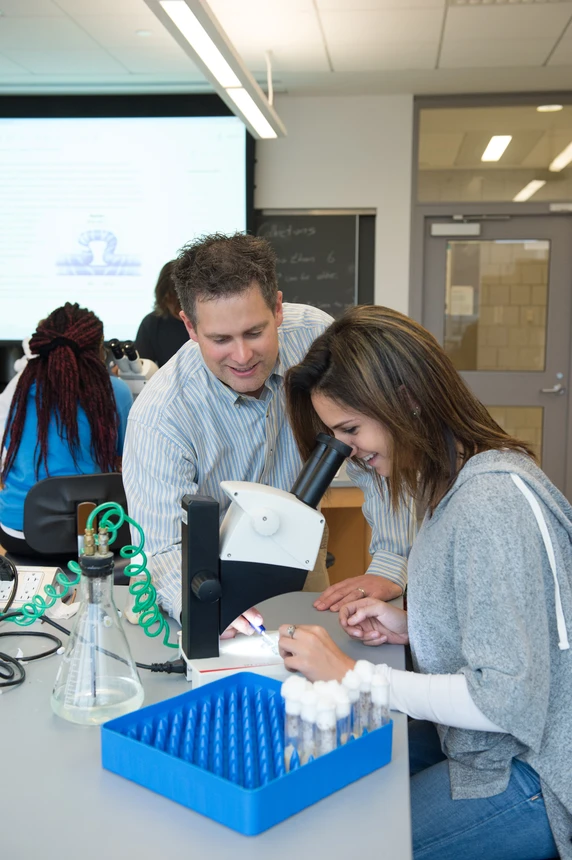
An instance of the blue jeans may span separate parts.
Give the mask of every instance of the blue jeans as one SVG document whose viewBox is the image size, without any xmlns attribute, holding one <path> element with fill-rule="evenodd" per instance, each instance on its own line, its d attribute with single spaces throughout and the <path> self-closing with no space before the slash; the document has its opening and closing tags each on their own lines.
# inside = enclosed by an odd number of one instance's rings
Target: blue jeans
<svg viewBox="0 0 572 860">
<path fill-rule="evenodd" d="M 410 782 L 414 860 L 548 860 L 559 857 L 548 820 L 537 774 L 530 766 L 514 758 L 509 786 L 502 794 L 482 799 L 452 800 L 447 759 L 442 752 L 436 730 L 432 723 L 412 720 L 409 725 Z"/>
</svg>

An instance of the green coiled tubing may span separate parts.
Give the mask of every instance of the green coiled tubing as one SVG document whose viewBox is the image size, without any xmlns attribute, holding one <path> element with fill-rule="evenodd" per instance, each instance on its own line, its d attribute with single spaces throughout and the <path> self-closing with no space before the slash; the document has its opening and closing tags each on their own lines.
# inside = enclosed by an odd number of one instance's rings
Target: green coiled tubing
<svg viewBox="0 0 572 860">
<path fill-rule="evenodd" d="M 99 528 L 107 528 L 109 535 L 109 544 L 113 543 L 121 526 L 126 523 L 134 527 L 139 539 L 139 545 L 126 545 L 119 551 L 122 558 L 132 558 L 141 555 L 140 561 L 127 564 L 123 573 L 131 579 L 144 574 L 145 578 L 131 582 L 128 589 L 135 599 L 134 612 L 139 613 L 138 622 L 148 637 L 163 636 L 163 644 L 172 648 L 178 648 L 178 643 L 169 642 L 170 629 L 157 604 L 157 594 L 147 567 L 147 558 L 144 552 L 144 535 L 141 526 L 126 514 L 121 505 L 113 502 L 106 502 L 96 507 L 88 517 L 87 528 L 93 528 L 94 519 L 99 516 Z M 8 619 L 21 626 L 29 626 L 41 617 L 45 611 L 55 604 L 56 600 L 65 597 L 71 588 L 79 583 L 81 575 L 81 568 L 78 562 L 70 561 L 68 565 L 69 570 L 77 576 L 72 581 L 62 572 L 56 575 L 55 582 L 63 589 L 59 592 L 53 584 L 44 586 L 44 596 L 36 595 L 18 610 L 18 614 Z M 94 537 L 98 544 L 98 535 Z"/>
</svg>

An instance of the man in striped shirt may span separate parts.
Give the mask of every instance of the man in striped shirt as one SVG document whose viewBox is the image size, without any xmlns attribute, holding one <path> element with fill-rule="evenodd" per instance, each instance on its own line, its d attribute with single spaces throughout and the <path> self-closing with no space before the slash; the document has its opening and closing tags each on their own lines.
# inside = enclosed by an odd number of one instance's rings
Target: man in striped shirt
<svg viewBox="0 0 572 860">
<path fill-rule="evenodd" d="M 253 481 L 289 491 L 302 465 L 285 412 L 283 382 L 285 371 L 302 360 L 313 341 L 333 320 L 318 308 L 297 304 L 283 304 L 277 285 L 274 251 L 264 239 L 243 234 L 226 237 L 216 233 L 184 248 L 176 262 L 173 275 L 190 340 L 148 382 L 130 412 L 123 459 L 123 476 L 130 515 L 143 526 L 150 569 L 162 605 L 178 620 L 181 613 L 181 497 L 196 492 L 216 498 L 223 518 L 230 501 L 219 487 L 222 480 Z M 406 579 L 406 561 L 415 528 L 412 510 L 404 506 L 396 515 L 376 488 L 373 477 L 349 463 L 348 475 L 365 492 L 363 511 L 372 528 L 372 561 L 366 575 L 327 588 L 315 604 L 319 609 L 336 608 L 344 602 L 364 595 L 390 600 L 404 591 Z M 246 632 L 249 626 L 239 619 L 236 628 Z"/>
</svg>

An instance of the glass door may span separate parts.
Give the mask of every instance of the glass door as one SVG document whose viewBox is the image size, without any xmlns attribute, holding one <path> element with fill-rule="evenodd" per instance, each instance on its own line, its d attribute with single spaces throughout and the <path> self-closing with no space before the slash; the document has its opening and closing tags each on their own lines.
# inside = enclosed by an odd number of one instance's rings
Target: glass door
<svg viewBox="0 0 572 860">
<path fill-rule="evenodd" d="M 462 376 L 499 424 L 508 432 L 529 442 L 536 452 L 543 469 L 558 487 L 565 489 L 568 403 L 568 379 L 572 301 L 572 226 L 567 217 L 542 216 L 502 216 L 489 220 L 475 218 L 466 223 L 444 218 L 426 217 L 424 271 L 423 322 L 442 344 Z"/>
</svg>

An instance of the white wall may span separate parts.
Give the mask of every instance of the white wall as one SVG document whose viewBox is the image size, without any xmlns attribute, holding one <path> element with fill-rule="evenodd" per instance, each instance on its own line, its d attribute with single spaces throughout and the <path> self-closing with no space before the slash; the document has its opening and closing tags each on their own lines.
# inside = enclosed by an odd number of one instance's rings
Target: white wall
<svg viewBox="0 0 572 860">
<path fill-rule="evenodd" d="M 276 97 L 275 106 L 288 131 L 287 138 L 270 141 L 256 141 L 255 207 L 260 209 L 305 208 L 371 208 L 376 210 L 375 302 L 408 313 L 411 197 L 413 110 L 413 96 L 313 97 L 291 97 L 284 95 Z"/>
</svg>

